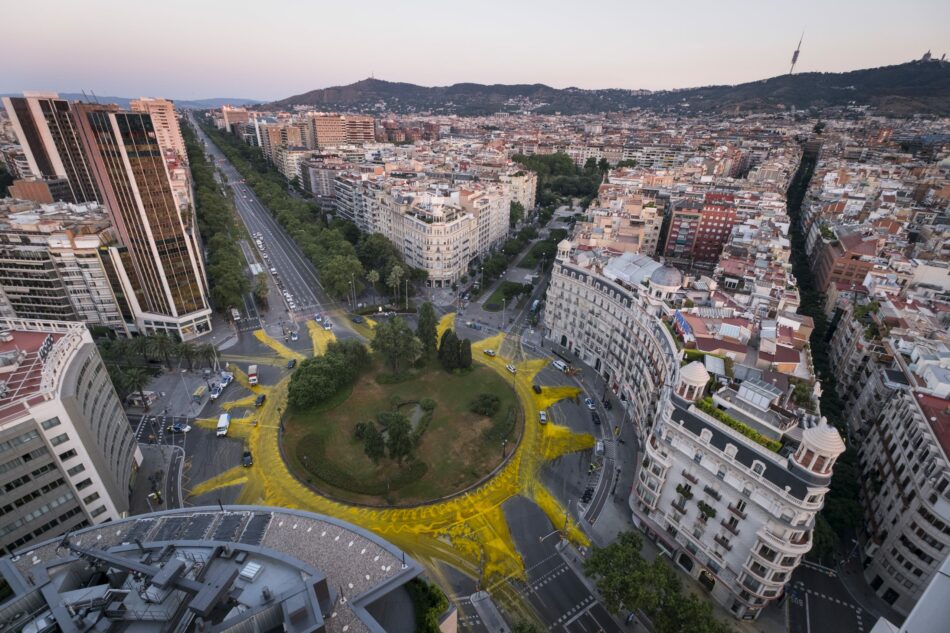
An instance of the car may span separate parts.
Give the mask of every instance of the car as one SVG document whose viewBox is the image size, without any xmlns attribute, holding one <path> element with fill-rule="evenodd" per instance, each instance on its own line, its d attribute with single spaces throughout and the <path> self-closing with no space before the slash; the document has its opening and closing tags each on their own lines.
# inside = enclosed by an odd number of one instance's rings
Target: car
<svg viewBox="0 0 950 633">
<path fill-rule="evenodd" d="M 496 353 L 494 350 L 490 349 L 486 349 L 482 352 L 487 356 L 492 357 L 496 357 Z"/>
<path fill-rule="evenodd" d="M 217 384 L 212 386 L 210 393 L 210 400 L 216 400 L 220 396 L 223 390 L 221 386 Z"/>
<path fill-rule="evenodd" d="M 291 341 L 296 341 L 299 339 L 299 335 L 297 331 L 293 331 L 292 333 L 291 331 Z"/>
<path fill-rule="evenodd" d="M 253 464 L 253 459 L 251 451 L 244 450 L 242 457 L 242 467 L 251 467 Z"/>
<path fill-rule="evenodd" d="M 290 369 L 294 369 L 297 363 L 296 359 L 293 358 L 287 361 L 287 368 Z"/>
<path fill-rule="evenodd" d="M 596 407 L 594 402 L 591 398 L 587 397 L 584 401 L 585 406 L 591 411 L 595 411 Z"/>
<path fill-rule="evenodd" d="M 592 422 L 596 425 L 600 425 L 601 423 L 601 419 L 599 415 L 596 411 L 592 411 L 591 416 Z"/>
<path fill-rule="evenodd" d="M 612 410 L 612 404 L 609 398 L 605 398 L 602 402 L 603 405 L 605 409 L 609 411 Z"/>
<path fill-rule="evenodd" d="M 263 405 L 266 399 L 266 395 L 265 394 L 262 394 L 258 395 L 255 401 L 255 406 L 258 407 L 264 406 Z"/>
<path fill-rule="evenodd" d="M 517 370 L 513 365 L 509 364 L 507 365 L 506 366 L 506 370 L 511 373 L 514 374 L 518 371 Z"/>
<path fill-rule="evenodd" d="M 277 269 L 271 266 L 270 271 L 272 274 L 276 274 L 277 273 Z"/>
<path fill-rule="evenodd" d="M 323 321 L 323 315 L 318 313 L 314 315 L 314 319 L 316 323 L 321 324 Z"/>
<path fill-rule="evenodd" d="M 221 372 L 221 383 L 222 389 L 225 388 L 233 382 L 234 378 L 233 373 L 229 372 Z"/>
<path fill-rule="evenodd" d="M 546 424 L 547 422 L 547 416 L 546 411 L 542 410 L 539 413 L 539 418 L 540 424 Z"/>
<path fill-rule="evenodd" d="M 185 424 L 181 423 L 174 423 L 166 427 L 166 431 L 170 433 L 188 433 L 191 429 L 190 425 Z"/>
<path fill-rule="evenodd" d="M 362 316 L 358 315 L 354 315 L 350 318 L 353 323 L 360 324 L 364 322 L 364 320 Z"/>
<path fill-rule="evenodd" d="M 541 394 L 542 393 L 542 389 L 540 385 L 534 384 L 532 386 L 533 391 L 537 394 Z"/>
<path fill-rule="evenodd" d="M 326 330 L 331 330 L 333 326 L 333 322 L 328 319 L 325 319 L 323 323 L 323 329 Z"/>
</svg>

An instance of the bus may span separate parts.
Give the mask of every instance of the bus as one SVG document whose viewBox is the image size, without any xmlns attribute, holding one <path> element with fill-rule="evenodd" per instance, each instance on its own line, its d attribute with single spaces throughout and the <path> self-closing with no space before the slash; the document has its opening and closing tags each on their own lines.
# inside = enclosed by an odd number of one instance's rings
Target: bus
<svg viewBox="0 0 950 633">
<path fill-rule="evenodd" d="M 258 371 L 256 363 L 255 365 L 250 365 L 248 369 L 248 381 L 250 385 L 258 385 Z"/>
<path fill-rule="evenodd" d="M 194 392 L 192 397 L 195 403 L 200 403 L 204 397 L 207 392 L 207 387 L 204 385 L 200 385 Z"/>
</svg>

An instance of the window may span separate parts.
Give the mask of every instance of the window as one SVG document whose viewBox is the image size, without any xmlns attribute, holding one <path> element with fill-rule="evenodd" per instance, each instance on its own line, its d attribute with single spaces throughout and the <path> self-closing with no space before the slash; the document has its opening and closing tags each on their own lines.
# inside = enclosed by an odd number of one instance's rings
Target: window
<svg viewBox="0 0 950 633">
<path fill-rule="evenodd" d="M 92 485 L 91 479 L 88 478 L 76 484 L 76 488 L 79 490 L 82 490 Z"/>
<path fill-rule="evenodd" d="M 100 497 L 99 493 L 95 492 L 90 495 L 84 498 L 83 499 L 83 503 L 87 505 L 92 502 L 100 498 Z"/>
<path fill-rule="evenodd" d="M 68 475 L 73 476 L 82 472 L 85 470 L 85 466 L 81 463 L 67 470 Z"/>
<path fill-rule="evenodd" d="M 104 506 L 99 506 L 99 507 L 91 511 L 91 513 L 90 513 L 92 517 L 96 517 L 104 513 L 106 510 Z"/>
<path fill-rule="evenodd" d="M 68 434 L 63 433 L 50 439 L 50 443 L 54 446 L 57 446 L 69 440 Z"/>
<path fill-rule="evenodd" d="M 61 423 L 57 416 L 52 418 L 41 423 L 41 427 L 45 430 L 49 430 L 49 429 L 54 427 L 60 425 Z"/>
<path fill-rule="evenodd" d="M 61 461 L 65 461 L 77 456 L 77 453 L 75 449 L 70 449 L 58 455 Z"/>
<path fill-rule="evenodd" d="M 765 465 L 761 462 L 755 461 L 752 466 L 752 471 L 757 475 L 762 475 L 765 469 Z"/>
</svg>

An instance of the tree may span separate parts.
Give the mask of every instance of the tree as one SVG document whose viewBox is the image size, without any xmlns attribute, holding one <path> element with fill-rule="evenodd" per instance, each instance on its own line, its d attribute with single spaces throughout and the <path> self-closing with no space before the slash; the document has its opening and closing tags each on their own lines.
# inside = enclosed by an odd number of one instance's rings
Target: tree
<svg viewBox="0 0 950 633">
<path fill-rule="evenodd" d="M 423 344 L 425 355 L 431 358 L 437 351 L 437 317 L 432 304 L 428 302 L 424 302 L 418 309 L 418 321 L 416 335 Z"/>
<path fill-rule="evenodd" d="M 152 347 L 150 337 L 144 336 L 139 336 L 132 338 L 128 345 L 128 351 L 131 353 L 140 355 L 143 362 L 147 362 L 151 356 Z"/>
<path fill-rule="evenodd" d="M 187 364 L 189 371 L 194 370 L 194 363 L 197 358 L 197 355 L 195 346 L 186 342 L 178 344 L 176 352 L 179 358 Z"/>
<path fill-rule="evenodd" d="M 395 374 L 403 367 L 414 362 L 421 356 L 423 349 L 423 344 L 414 334 L 403 319 L 397 317 L 386 321 L 382 321 L 375 329 L 375 335 L 371 345 L 372 349 L 381 355 L 386 363 Z"/>
<path fill-rule="evenodd" d="M 376 464 L 386 455 L 386 443 L 383 436 L 372 422 L 368 423 L 364 432 L 364 453 Z"/>
<path fill-rule="evenodd" d="M 471 341 L 466 338 L 461 340 L 459 350 L 459 367 L 462 369 L 469 369 L 472 365 Z"/>
<path fill-rule="evenodd" d="M 380 273 L 376 270 L 369 270 L 366 274 L 366 278 L 375 292 L 376 286 L 380 279 Z"/>
<path fill-rule="evenodd" d="M 132 367 L 124 371 L 121 376 L 122 385 L 126 392 L 137 392 L 141 400 L 143 408 L 147 410 L 148 406 L 144 392 L 144 388 L 150 383 L 152 377 L 145 368 Z"/>
<path fill-rule="evenodd" d="M 622 610 L 631 611 L 641 611 L 654 623 L 654 630 L 660 633 L 679 633 L 683 631 L 699 631 L 709 633 L 719 633 L 731 630 L 715 618 L 708 603 L 683 594 L 679 580 L 670 565 L 660 555 L 648 563 L 641 554 L 642 541 L 638 533 L 624 532 L 613 543 L 605 548 L 595 548 L 584 565 L 584 572 L 594 579 L 607 607 L 611 612 L 620 615 Z"/>
<path fill-rule="evenodd" d="M 500 406 L 500 401 L 499 397 L 493 394 L 483 393 L 477 396 L 470 404 L 470 409 L 472 412 L 486 417 L 494 415 L 498 410 Z"/>
<path fill-rule="evenodd" d="M 213 344 L 207 343 L 209 344 L 203 344 L 196 347 L 196 358 L 199 362 L 206 363 L 208 367 L 213 367 L 217 358 L 217 351 Z"/>
<path fill-rule="evenodd" d="M 459 341 L 453 329 L 449 328 L 444 333 L 441 340 L 438 352 L 438 356 L 443 368 L 449 371 L 459 368 L 460 364 L 459 349 Z"/>
<path fill-rule="evenodd" d="M 511 201 L 510 206 L 509 219 L 510 227 L 514 228 L 520 220 L 524 219 L 525 213 L 524 205 L 517 201 Z"/>
<path fill-rule="evenodd" d="M 172 369 L 172 360 L 179 348 L 177 341 L 164 334 L 151 337 L 151 342 L 150 346 L 156 355 L 163 360 L 168 369 Z"/>
<path fill-rule="evenodd" d="M 387 286 L 393 289 L 394 293 L 394 301 L 398 302 L 399 298 L 399 285 L 402 279 L 404 272 L 401 266 L 395 265 L 397 266 L 393 266 L 387 279 Z"/>
<path fill-rule="evenodd" d="M 410 421 L 403 415 L 396 413 L 384 414 L 386 417 L 387 448 L 391 459 L 395 459 L 400 466 L 401 466 L 404 459 L 411 456 L 414 448 L 414 442 L 412 436 L 412 426 Z M 384 415 L 380 415 L 381 421 Z"/>
<path fill-rule="evenodd" d="M 347 366 L 357 373 L 365 369 L 370 365 L 371 359 L 368 351 L 364 344 L 356 339 L 344 339 L 346 340 L 333 341 L 328 344 L 326 354 L 336 354 L 340 355 L 345 359 Z"/>
<path fill-rule="evenodd" d="M 358 258 L 352 255 L 337 255 L 329 259 L 321 269 L 321 280 L 324 286 L 330 294 L 338 298 L 347 296 L 354 283 L 359 283 L 363 276 L 363 267 Z M 359 290 L 358 286 L 354 291 Z"/>
<path fill-rule="evenodd" d="M 269 287 L 266 273 L 260 273 L 256 276 L 253 294 L 256 304 L 260 307 L 266 309 L 268 306 L 268 299 Z"/>
<path fill-rule="evenodd" d="M 609 163 L 606 158 L 602 158 L 598 161 L 597 166 L 598 170 L 603 173 L 607 173 L 609 171 L 610 167 Z"/>
<path fill-rule="evenodd" d="M 525 621 L 518 621 L 512 628 L 512 633 L 542 633 L 542 629 L 533 623 Z"/>
</svg>

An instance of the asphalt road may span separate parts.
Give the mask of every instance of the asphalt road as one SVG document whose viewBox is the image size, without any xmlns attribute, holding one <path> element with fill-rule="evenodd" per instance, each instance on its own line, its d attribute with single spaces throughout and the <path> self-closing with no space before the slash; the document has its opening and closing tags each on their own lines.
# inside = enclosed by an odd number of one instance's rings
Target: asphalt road
<svg viewBox="0 0 950 633">
<path fill-rule="evenodd" d="M 804 564 L 797 568 L 787 589 L 789 603 L 788 616 L 788 633 L 820 633 L 825 631 L 864 633 L 872 628 L 875 622 L 875 617 L 855 603 L 838 578 Z"/>
<path fill-rule="evenodd" d="M 326 297 L 322 295 L 320 283 L 315 268 L 257 197 L 249 186 L 243 182 L 242 176 L 204 132 L 196 125 L 198 136 L 205 142 L 205 151 L 214 158 L 215 164 L 224 174 L 228 185 L 233 189 L 235 206 L 250 234 L 263 234 L 264 251 L 269 257 L 261 260 L 266 272 L 274 268 L 284 288 L 292 294 L 296 308 L 290 313 L 309 314 L 319 310 L 321 305 L 326 303 Z"/>
<path fill-rule="evenodd" d="M 522 593 L 539 615 L 546 630 L 579 633 L 618 632 L 622 630 L 592 594 L 571 566 L 567 564 L 557 546 L 560 541 L 560 533 L 551 530 L 548 518 L 534 503 L 521 497 L 514 497 L 502 506 L 515 543 L 524 560 L 528 582 Z"/>
</svg>

